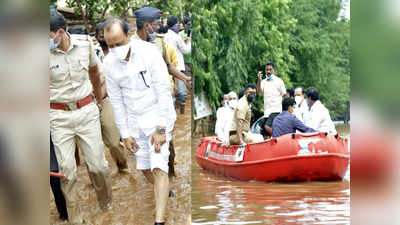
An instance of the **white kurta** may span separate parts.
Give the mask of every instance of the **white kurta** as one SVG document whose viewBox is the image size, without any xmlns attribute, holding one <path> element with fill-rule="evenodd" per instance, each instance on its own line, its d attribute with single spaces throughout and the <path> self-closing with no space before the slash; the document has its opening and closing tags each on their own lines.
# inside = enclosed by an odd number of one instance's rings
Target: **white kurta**
<svg viewBox="0 0 400 225">
<path fill-rule="evenodd" d="M 160 52 L 155 45 L 141 40 L 131 40 L 129 44 L 131 45 L 131 55 L 128 62 L 117 59 L 112 53 L 108 54 L 104 61 L 104 72 L 106 77 L 107 91 L 114 110 L 116 123 L 120 131 L 122 138 L 132 137 L 139 138 L 141 131 L 147 136 L 153 133 L 157 126 L 162 126 L 167 127 L 167 132 L 172 132 L 176 118 L 176 113 L 173 105 L 173 101 L 170 90 L 170 85 L 169 76 L 166 64 L 163 60 Z"/>
</svg>

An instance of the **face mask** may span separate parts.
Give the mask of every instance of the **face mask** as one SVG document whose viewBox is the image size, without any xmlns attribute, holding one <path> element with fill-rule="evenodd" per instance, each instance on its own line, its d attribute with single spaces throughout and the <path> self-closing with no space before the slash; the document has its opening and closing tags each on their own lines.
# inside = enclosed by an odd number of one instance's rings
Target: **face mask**
<svg viewBox="0 0 400 225">
<path fill-rule="evenodd" d="M 123 45 L 118 47 L 111 48 L 110 51 L 112 54 L 120 60 L 125 60 L 126 57 L 130 48 L 130 45 L 129 44 L 125 44 L 127 45 Z"/>
<path fill-rule="evenodd" d="M 61 42 L 62 41 L 60 41 L 56 43 L 55 44 L 54 39 L 50 39 L 50 49 L 52 50 L 57 48 Z"/>
<path fill-rule="evenodd" d="M 176 33 L 180 32 L 179 31 L 179 26 L 180 25 L 176 24 L 170 28 L 172 30 Z"/>
<path fill-rule="evenodd" d="M 295 100 L 297 105 L 299 105 L 303 99 L 303 97 L 301 96 L 295 96 Z"/>
<path fill-rule="evenodd" d="M 155 40 L 157 35 L 156 31 L 155 33 L 153 29 L 152 28 L 152 32 L 148 34 L 148 41 L 151 42 Z"/>
<path fill-rule="evenodd" d="M 254 102 L 256 95 L 257 94 L 251 93 L 253 94 L 249 94 L 247 97 L 248 102 L 250 103 Z"/>
<path fill-rule="evenodd" d="M 273 74 L 269 74 L 269 76 L 267 73 L 267 77 L 266 75 L 267 79 L 271 79 Z"/>
<path fill-rule="evenodd" d="M 107 48 L 108 46 L 105 40 L 103 39 L 98 41 L 101 47 L 103 48 Z"/>
<path fill-rule="evenodd" d="M 228 103 L 229 107 L 233 109 L 235 109 L 237 105 L 238 101 L 236 100 L 230 100 Z"/>
<path fill-rule="evenodd" d="M 305 99 L 305 102 L 308 107 L 310 107 L 309 104 L 308 99 Z"/>
<path fill-rule="evenodd" d="M 50 48 L 51 50 L 55 49 L 59 46 L 61 42 L 61 37 L 57 43 L 54 42 L 54 39 L 56 39 L 58 35 L 57 36 L 57 32 L 55 38 L 50 38 Z"/>
</svg>

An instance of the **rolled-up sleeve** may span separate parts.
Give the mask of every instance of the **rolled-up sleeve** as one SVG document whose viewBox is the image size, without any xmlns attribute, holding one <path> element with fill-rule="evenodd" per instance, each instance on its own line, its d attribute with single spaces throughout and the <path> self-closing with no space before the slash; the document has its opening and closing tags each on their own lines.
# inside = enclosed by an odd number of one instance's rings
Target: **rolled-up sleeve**
<svg viewBox="0 0 400 225">
<path fill-rule="evenodd" d="M 170 124 L 168 118 L 172 116 L 175 112 L 170 109 L 173 108 L 173 102 L 170 89 L 170 82 L 167 67 L 159 51 L 155 49 L 154 54 L 152 58 L 150 67 L 151 69 L 152 79 L 154 86 L 155 93 L 157 97 L 158 101 L 158 112 L 157 125 L 159 126 L 166 127 Z"/>
<path fill-rule="evenodd" d="M 106 84 L 107 92 L 108 95 L 114 111 L 115 122 L 118 128 L 119 128 L 120 134 L 122 138 L 127 138 L 132 136 L 129 129 L 127 119 L 127 113 L 124 104 L 121 87 L 109 71 L 111 70 L 104 68 L 104 72 L 106 80 Z"/>
</svg>

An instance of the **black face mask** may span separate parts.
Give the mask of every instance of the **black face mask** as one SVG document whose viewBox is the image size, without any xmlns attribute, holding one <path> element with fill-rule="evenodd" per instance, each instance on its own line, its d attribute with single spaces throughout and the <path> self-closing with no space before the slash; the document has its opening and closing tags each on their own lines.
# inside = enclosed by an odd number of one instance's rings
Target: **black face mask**
<svg viewBox="0 0 400 225">
<path fill-rule="evenodd" d="M 249 94 L 247 97 L 247 101 L 250 103 L 254 102 L 255 98 L 256 98 L 256 94 L 252 93 L 253 94 Z"/>
<path fill-rule="evenodd" d="M 108 46 L 105 40 L 103 39 L 98 41 L 101 47 L 104 48 L 108 48 Z"/>
</svg>

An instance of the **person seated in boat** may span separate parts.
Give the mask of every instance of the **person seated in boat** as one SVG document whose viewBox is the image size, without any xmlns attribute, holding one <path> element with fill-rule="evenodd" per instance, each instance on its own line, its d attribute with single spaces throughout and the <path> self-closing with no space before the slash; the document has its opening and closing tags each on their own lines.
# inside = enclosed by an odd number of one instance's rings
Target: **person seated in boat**
<svg viewBox="0 0 400 225">
<path fill-rule="evenodd" d="M 225 111 L 223 115 L 220 116 L 222 117 L 220 120 L 222 124 L 222 132 L 221 136 L 218 136 L 221 141 L 228 144 L 229 142 L 229 131 L 232 125 L 232 122 L 234 111 L 238 103 L 238 101 L 237 94 L 234 92 L 232 91 L 228 93 L 228 100 L 226 103 L 227 106 Z"/>
<path fill-rule="evenodd" d="M 304 88 L 301 86 L 297 86 L 294 90 L 294 98 L 296 102 L 296 106 L 294 110 L 294 113 L 298 119 L 304 123 L 304 119 L 303 118 L 307 115 L 305 115 L 308 111 L 308 107 L 307 102 L 304 96 Z"/>
<path fill-rule="evenodd" d="M 304 119 L 304 124 L 320 132 L 326 132 L 330 134 L 337 134 L 335 127 L 331 119 L 328 109 L 320 102 L 317 88 L 313 87 L 311 87 L 306 90 L 305 94 L 307 99 L 308 111 Z"/>
<path fill-rule="evenodd" d="M 282 102 L 282 112 L 276 116 L 273 122 L 272 127 L 272 137 L 278 137 L 287 134 L 291 133 L 295 133 L 297 129 L 301 132 L 316 132 L 316 130 L 305 125 L 293 114 L 294 110 L 296 106 L 296 101 L 292 98 L 285 98 Z"/>
<path fill-rule="evenodd" d="M 224 94 L 221 100 L 221 107 L 218 108 L 216 114 L 215 135 L 216 134 L 222 142 L 225 136 L 223 131 L 225 116 L 223 116 L 227 113 L 225 113 L 228 109 L 228 104 L 227 104 L 229 96 L 228 94 Z"/>
<path fill-rule="evenodd" d="M 251 104 L 255 101 L 256 97 L 256 93 L 257 87 L 253 84 L 248 84 L 244 90 L 244 94 L 242 98 L 241 97 L 234 111 L 231 129 L 230 128 L 229 135 L 229 143 L 232 145 L 261 142 L 263 139 L 262 135 L 256 134 L 250 132 L 251 110 Z"/>
</svg>

